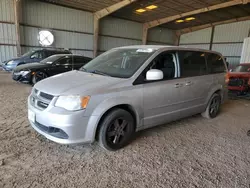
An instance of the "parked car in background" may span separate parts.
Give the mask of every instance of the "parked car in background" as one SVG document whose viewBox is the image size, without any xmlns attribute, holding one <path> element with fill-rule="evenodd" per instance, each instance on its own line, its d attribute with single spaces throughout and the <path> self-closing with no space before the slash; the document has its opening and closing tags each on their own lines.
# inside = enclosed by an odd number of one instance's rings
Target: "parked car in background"
<svg viewBox="0 0 250 188">
<path fill-rule="evenodd" d="M 221 103 L 224 101 L 227 95 L 226 75 L 227 71 L 226 64 L 223 57 L 219 53 L 206 50 L 169 46 L 133 46 L 116 48 L 102 54 L 88 63 L 79 71 L 72 71 L 49 78 L 35 84 L 31 93 L 28 99 L 28 115 L 30 123 L 35 130 L 49 139 L 58 143 L 65 144 L 90 143 L 97 140 L 102 147 L 108 150 L 116 150 L 121 148 L 128 144 L 133 137 L 135 132 L 144 129 L 200 113 L 207 118 L 214 118 L 218 115 Z"/>
<path fill-rule="evenodd" d="M 228 86 L 229 91 L 234 92 L 236 92 L 238 95 L 245 94 L 250 91 L 250 63 L 246 63 L 238 65 L 235 69 L 231 70 L 228 77 L 229 77 L 229 81 Z"/>
<path fill-rule="evenodd" d="M 67 50 L 61 50 L 45 49 L 41 49 L 43 50 L 39 50 L 31 51 L 26 53 L 20 57 L 11 59 L 4 62 L 2 65 L 3 70 L 11 72 L 15 67 L 28 63 L 38 62 L 52 55 L 59 54 L 71 54 L 71 52 Z"/>
<path fill-rule="evenodd" d="M 67 54 L 61 54 L 59 55 L 53 55 L 39 62 L 21 65 L 15 68 L 12 74 L 12 78 L 17 81 L 29 83 L 34 84 L 41 80 L 51 76 L 69 71 L 73 70 L 77 70 L 87 63 L 92 59 L 87 57 L 77 55 Z"/>
</svg>

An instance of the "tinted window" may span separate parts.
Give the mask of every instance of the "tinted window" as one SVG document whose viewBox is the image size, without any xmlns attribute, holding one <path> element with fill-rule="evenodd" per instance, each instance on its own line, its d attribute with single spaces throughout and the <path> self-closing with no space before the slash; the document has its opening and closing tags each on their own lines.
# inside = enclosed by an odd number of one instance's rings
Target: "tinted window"
<svg viewBox="0 0 250 188">
<path fill-rule="evenodd" d="M 34 53 L 31 55 L 31 58 L 40 59 L 44 58 L 43 57 L 43 53 L 40 51 L 38 51 Z"/>
<path fill-rule="evenodd" d="M 74 59 L 74 63 L 79 64 L 85 64 L 91 60 L 89 58 L 81 57 L 75 57 Z"/>
<path fill-rule="evenodd" d="M 54 56 L 47 57 L 47 58 L 42 60 L 42 61 L 39 62 L 41 63 L 46 63 L 50 64 L 63 57 L 60 55 L 52 55 Z"/>
<path fill-rule="evenodd" d="M 70 58 L 64 58 L 60 60 L 56 63 L 58 64 L 63 65 L 68 65 L 72 64 L 72 59 Z"/>
<path fill-rule="evenodd" d="M 223 59 L 222 58 L 222 57 L 216 54 L 209 53 L 208 55 L 207 53 L 207 57 L 208 71 L 210 73 L 222 73 L 226 71 L 226 70 Z"/>
<path fill-rule="evenodd" d="M 207 74 L 206 66 L 205 53 L 201 52 L 189 51 L 182 51 L 178 52 L 179 56 L 180 68 L 181 77 L 186 77 L 199 76 Z"/>
</svg>

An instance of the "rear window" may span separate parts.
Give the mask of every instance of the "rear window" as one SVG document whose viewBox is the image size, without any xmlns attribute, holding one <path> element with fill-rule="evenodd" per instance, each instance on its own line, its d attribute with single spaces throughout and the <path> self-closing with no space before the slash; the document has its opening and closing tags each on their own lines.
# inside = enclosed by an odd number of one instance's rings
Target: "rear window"
<svg viewBox="0 0 250 188">
<path fill-rule="evenodd" d="M 226 68 L 222 57 L 216 54 L 210 53 L 209 54 L 208 52 L 207 57 L 208 73 L 212 74 L 217 73 L 222 73 L 226 71 Z"/>
<path fill-rule="evenodd" d="M 178 52 L 180 65 L 181 73 L 181 77 L 188 77 L 199 76 L 207 74 L 206 67 L 206 63 L 205 56 L 204 52 L 190 51 L 180 51 Z"/>
</svg>

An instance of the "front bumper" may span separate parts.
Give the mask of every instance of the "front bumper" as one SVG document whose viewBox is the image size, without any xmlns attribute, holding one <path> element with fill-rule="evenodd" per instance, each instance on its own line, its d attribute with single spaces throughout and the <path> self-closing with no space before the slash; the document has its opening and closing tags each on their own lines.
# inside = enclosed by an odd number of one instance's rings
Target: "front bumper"
<svg viewBox="0 0 250 188">
<path fill-rule="evenodd" d="M 46 109 L 42 111 L 31 105 L 30 100 L 30 95 L 28 101 L 28 109 L 35 114 L 35 123 L 29 119 L 31 126 L 39 133 L 44 136 L 48 139 L 61 144 L 67 144 L 88 143 L 92 143 L 95 139 L 95 135 L 96 127 L 98 120 L 98 116 L 84 116 L 84 110 L 72 112 L 67 111 L 61 108 L 53 106 L 55 102 L 55 97 L 51 102 L 51 103 Z"/>
<path fill-rule="evenodd" d="M 249 86 L 228 86 L 228 89 L 231 91 L 247 92 L 249 91 Z"/>
<path fill-rule="evenodd" d="M 31 81 L 31 73 L 29 73 L 25 75 L 21 75 L 17 73 L 13 72 L 12 75 L 12 79 L 16 81 L 27 83 L 30 83 Z"/>
<path fill-rule="evenodd" d="M 8 72 L 14 71 L 12 70 L 17 66 L 15 65 L 10 65 L 12 66 L 8 65 L 4 65 L 3 64 L 2 69 Z"/>
</svg>

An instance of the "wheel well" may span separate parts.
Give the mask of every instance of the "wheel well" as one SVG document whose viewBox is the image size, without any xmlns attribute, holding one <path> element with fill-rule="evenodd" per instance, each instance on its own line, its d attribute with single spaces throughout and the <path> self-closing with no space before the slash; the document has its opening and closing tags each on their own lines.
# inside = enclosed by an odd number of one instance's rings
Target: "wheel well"
<svg viewBox="0 0 250 188">
<path fill-rule="evenodd" d="M 222 91 L 220 90 L 218 90 L 213 93 L 219 94 L 222 99 Z"/>
<path fill-rule="evenodd" d="M 136 126 L 138 119 L 136 113 L 132 106 L 127 104 L 120 104 L 122 105 L 118 105 L 111 108 L 104 113 L 98 123 L 98 124 L 95 135 L 96 139 L 99 133 L 101 123 L 106 116 L 109 112 L 116 108 L 122 109 L 130 113 L 132 116 L 134 120 Z M 137 126 L 133 127 L 136 128 L 136 127 Z"/>
<path fill-rule="evenodd" d="M 17 66 L 25 64 L 24 62 L 21 62 L 17 64 Z"/>
</svg>

